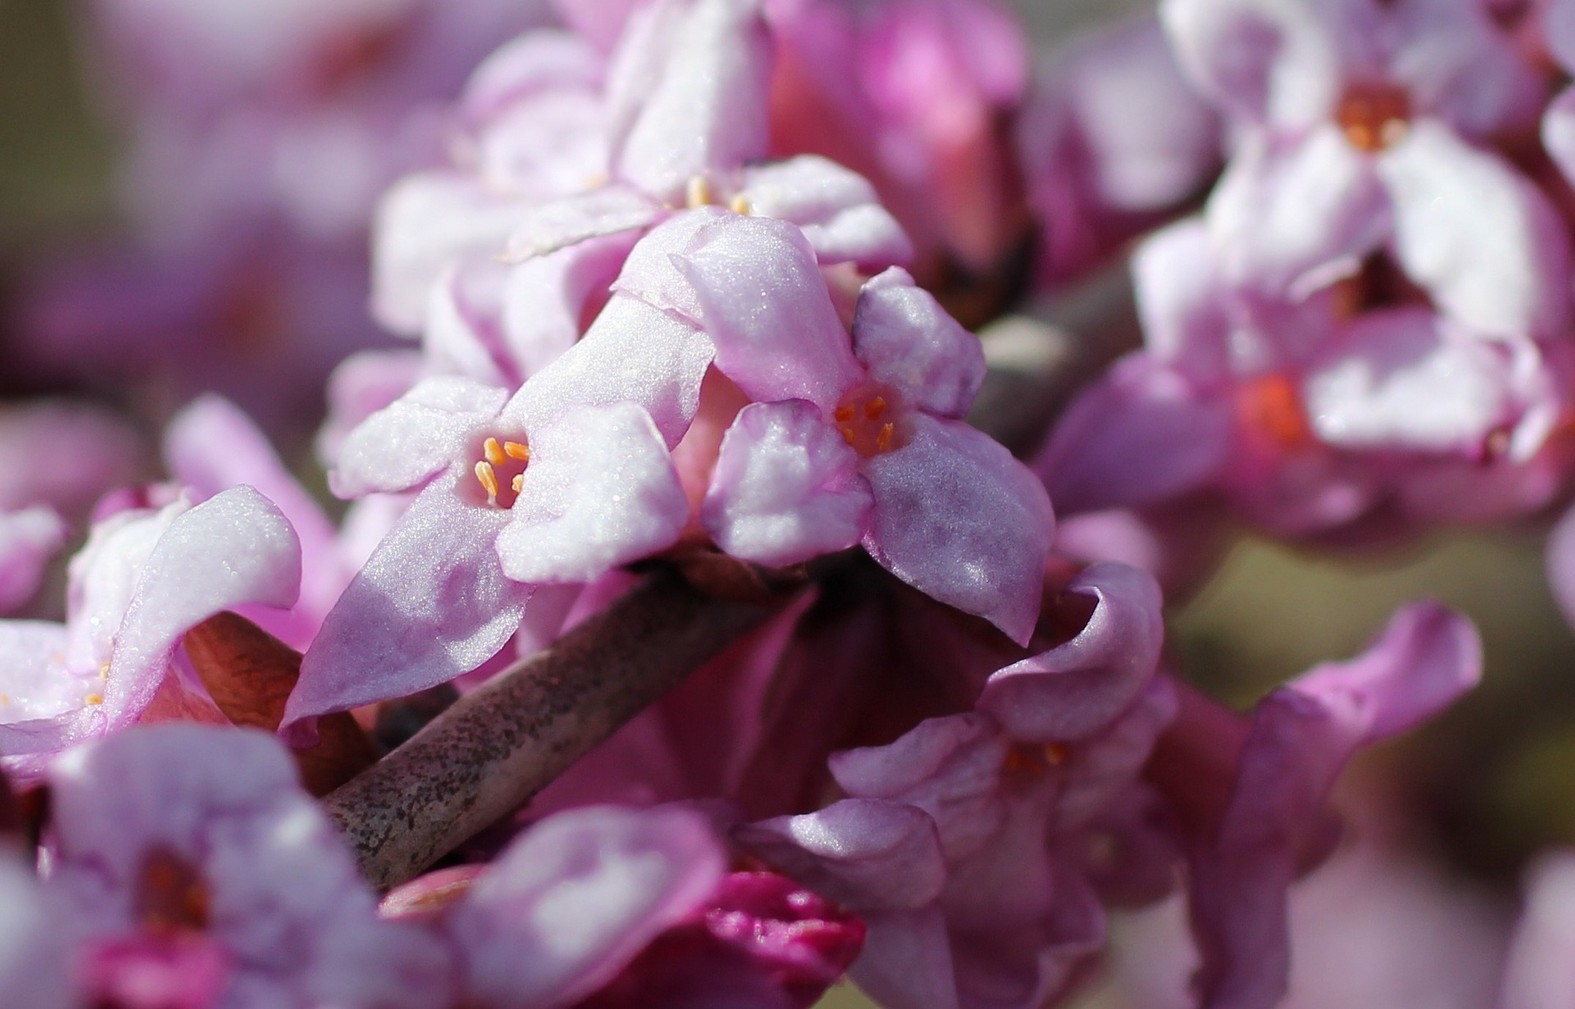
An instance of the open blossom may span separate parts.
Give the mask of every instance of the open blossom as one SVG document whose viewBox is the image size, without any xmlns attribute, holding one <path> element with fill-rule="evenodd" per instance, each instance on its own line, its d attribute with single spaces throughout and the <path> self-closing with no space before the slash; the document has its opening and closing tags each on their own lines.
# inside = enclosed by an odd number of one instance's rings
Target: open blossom
<svg viewBox="0 0 1575 1009">
<path fill-rule="evenodd" d="M 52 872 L 45 886 L 65 918 L 80 1005 L 170 1005 L 185 1009 L 430 1007 L 445 990 L 444 954 L 412 928 L 378 918 L 375 896 L 360 877 L 337 832 L 295 779 L 295 769 L 279 742 L 260 732 L 207 726 L 166 725 L 141 728 L 73 752 L 54 764 L 49 777 L 53 797 Z"/>
<path fill-rule="evenodd" d="M 608 570 L 674 544 L 688 519 L 688 506 L 669 454 L 693 417 L 710 349 L 691 326 L 627 295 L 611 300 L 582 342 L 513 393 L 456 376 L 432 376 L 349 434 L 331 481 L 340 494 L 422 490 L 334 607 L 308 654 L 286 721 L 405 694 L 449 680 L 478 667 L 514 634 L 535 585 L 588 582 Z"/>
<path fill-rule="evenodd" d="M 844 325 L 808 241 L 787 222 L 697 211 L 668 225 L 663 235 L 689 236 L 667 260 L 633 256 L 619 287 L 695 320 L 716 347 L 715 367 L 750 399 L 724 437 L 700 518 L 722 549 L 747 560 L 782 566 L 860 542 L 883 567 L 938 600 L 988 618 L 1014 639 L 1026 640 L 1037 610 L 1043 563 L 1053 524 L 1050 503 L 1010 452 L 960 419 L 976 393 L 985 369 L 979 344 L 899 268 L 865 282 L 858 292 L 850 328 Z"/>
<path fill-rule="evenodd" d="M 239 487 L 196 505 L 179 498 L 161 507 L 124 510 L 98 523 L 84 548 L 71 562 L 66 623 L 19 620 L 0 621 L 0 761 L 12 772 L 35 777 L 52 756 L 72 744 L 121 729 L 141 716 L 162 693 L 175 710 L 203 703 L 171 668 L 175 652 L 185 631 L 221 610 L 257 604 L 282 608 L 295 601 L 300 581 L 300 545 L 292 529 L 276 508 L 251 487 Z"/>
<path fill-rule="evenodd" d="M 1182 64 L 1202 91 L 1243 128 L 1240 143 L 1208 206 L 1208 223 L 1228 255 L 1224 272 L 1234 283 L 1268 285 L 1268 291 L 1298 298 L 1356 270 L 1367 255 L 1386 250 L 1411 282 L 1426 291 L 1443 315 L 1478 335 L 1502 339 L 1557 336 L 1569 320 L 1569 244 L 1549 199 L 1487 143 L 1493 137 L 1534 126 L 1544 90 L 1538 76 L 1478 0 L 1319 3 L 1296 0 L 1167 0 L 1161 10 Z"/>
</svg>

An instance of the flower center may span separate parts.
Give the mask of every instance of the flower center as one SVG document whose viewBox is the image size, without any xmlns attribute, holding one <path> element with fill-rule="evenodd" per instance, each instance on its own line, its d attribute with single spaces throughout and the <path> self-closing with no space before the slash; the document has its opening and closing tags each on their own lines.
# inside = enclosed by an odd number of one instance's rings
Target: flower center
<svg viewBox="0 0 1575 1009">
<path fill-rule="evenodd" d="M 1412 110 L 1408 93 L 1398 86 L 1383 82 L 1368 82 L 1351 86 L 1341 97 L 1335 111 L 1335 118 L 1351 145 L 1366 152 L 1377 152 L 1392 146 L 1404 137 L 1409 129 Z"/>
<path fill-rule="evenodd" d="M 209 889 L 199 870 L 189 860 L 167 847 L 159 846 L 151 849 L 144 857 L 134 891 L 134 914 L 148 930 L 159 933 L 204 932 L 210 923 L 211 897 Z"/>
<path fill-rule="evenodd" d="M 1314 434 L 1307 418 L 1300 392 L 1291 378 L 1282 374 L 1270 374 L 1244 382 L 1237 391 L 1237 415 L 1247 429 L 1263 436 L 1280 449 L 1293 449 L 1307 445 L 1314 440 Z"/>
<path fill-rule="evenodd" d="M 725 206 L 734 213 L 743 216 L 751 215 L 752 208 L 748 199 L 741 194 L 735 194 L 725 202 L 708 177 L 704 175 L 696 175 L 690 178 L 686 186 L 685 199 L 688 210 L 706 206 Z"/>
<path fill-rule="evenodd" d="M 1040 745 L 1021 743 L 1013 744 L 1008 750 L 1003 763 L 1003 771 L 1007 773 L 1042 775 L 1052 768 L 1059 766 L 1070 756 L 1070 750 L 1064 745 L 1052 742 Z"/>
<path fill-rule="evenodd" d="M 530 448 L 522 442 L 510 440 L 500 441 L 495 437 L 487 437 L 481 446 L 482 458 L 474 464 L 473 472 L 483 491 L 489 506 L 506 509 L 511 508 L 523 486 L 523 476 L 531 456 Z"/>
<path fill-rule="evenodd" d="M 869 458 L 892 451 L 907 443 L 909 433 L 902 421 L 897 395 L 891 390 L 877 384 L 857 388 L 845 396 L 833 412 L 833 419 L 844 440 L 862 457 Z"/>
</svg>

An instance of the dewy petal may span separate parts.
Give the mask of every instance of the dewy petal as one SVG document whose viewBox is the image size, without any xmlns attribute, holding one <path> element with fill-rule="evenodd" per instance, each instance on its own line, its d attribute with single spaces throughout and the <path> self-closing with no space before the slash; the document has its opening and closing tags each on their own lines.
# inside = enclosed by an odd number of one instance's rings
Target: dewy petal
<svg viewBox="0 0 1575 1009">
<path fill-rule="evenodd" d="M 581 407 L 633 404 L 647 411 L 669 448 L 679 443 L 698 409 L 700 387 L 713 353 L 710 343 L 690 324 L 635 297 L 615 293 L 580 342 L 528 380 L 503 409 L 503 418 L 531 432 L 550 425 Z"/>
<path fill-rule="evenodd" d="M 725 870 L 724 854 L 707 822 L 695 813 L 675 808 L 626 810 L 610 807 L 586 807 L 553 815 L 532 827 L 491 865 L 452 914 L 446 926 L 467 960 L 466 1001 L 497 1007 L 568 1005 L 611 980 L 650 940 L 694 911 L 719 886 Z"/>
<path fill-rule="evenodd" d="M 78 676 L 64 666 L 66 631 L 62 625 L 45 621 L 0 620 L 0 694 L 4 699 L 0 706 L 0 755 L 9 756 L 30 749 L 25 744 L 29 721 L 50 719 L 80 707 L 84 692 L 101 686 L 97 676 Z M 43 725 L 33 726 L 42 732 Z"/>
<path fill-rule="evenodd" d="M 1569 316 L 1570 253 L 1562 224 L 1548 199 L 1501 157 L 1466 144 L 1439 122 L 1424 120 L 1413 123 L 1408 135 L 1381 155 L 1378 169 L 1394 203 L 1394 251 L 1409 277 L 1426 290 L 1444 315 L 1486 337 L 1515 339 L 1561 335 Z"/>
<path fill-rule="evenodd" d="M 1435 314 L 1421 307 L 1367 312 L 1348 327 L 1333 351 L 1310 368 L 1302 386 L 1307 415 L 1319 438 L 1328 444 L 1355 449 L 1415 449 L 1425 451 L 1475 451 L 1495 428 L 1512 421 L 1514 404 L 1509 362 L 1499 346 L 1453 333 Z"/>
<path fill-rule="evenodd" d="M 412 488 L 461 459 L 468 448 L 466 442 L 482 425 L 496 417 L 507 397 L 505 390 L 459 376 L 435 376 L 426 378 L 398 400 L 367 418 L 345 438 L 336 467 L 330 474 L 330 487 L 339 497 L 358 497 L 376 491 L 394 491 Z"/>
<path fill-rule="evenodd" d="M 821 263 L 852 262 L 867 272 L 909 262 L 914 255 L 911 243 L 895 218 L 881 204 L 872 186 L 863 176 L 817 155 L 803 155 L 743 169 L 744 184 L 738 192 L 749 214 L 786 220 L 800 227 Z"/>
<path fill-rule="evenodd" d="M 692 177 L 729 171 L 766 156 L 768 141 L 768 92 L 771 67 L 771 40 L 758 4 L 749 0 L 661 0 L 632 15 L 610 71 L 607 87 L 613 174 L 660 198 L 677 197 Z"/>
<path fill-rule="evenodd" d="M 1325 125 L 1293 140 L 1260 138 L 1239 149 L 1208 202 L 1206 214 L 1214 247 L 1220 251 L 1222 272 L 1231 282 L 1296 301 L 1331 281 L 1356 272 L 1363 257 L 1382 243 L 1389 226 L 1388 202 L 1375 170 L 1373 157 L 1356 150 L 1333 125 Z"/>
<path fill-rule="evenodd" d="M 172 651 L 187 630 L 218 612 L 254 603 L 284 609 L 297 601 L 301 579 L 301 542 L 279 509 L 249 485 L 226 490 L 173 519 L 143 566 L 137 587 L 115 637 L 110 674 L 104 690 L 104 705 L 108 713 L 139 710 L 149 701 L 161 681 Z"/>
<path fill-rule="evenodd" d="M 67 535 L 66 523 L 53 508 L 38 506 L 14 511 L 0 510 L 0 613 L 4 613 L 27 601 L 37 589 L 49 561 L 65 542 Z"/>
<path fill-rule="evenodd" d="M 303 658 L 299 681 L 287 704 L 283 722 L 287 725 L 300 719 L 413 693 L 448 681 L 479 666 L 501 649 L 518 625 L 531 589 L 507 578 L 500 568 L 494 543 L 509 517 L 505 510 L 461 504 L 451 487 L 439 482 L 419 495 L 343 594 Z"/>
<path fill-rule="evenodd" d="M 639 235 L 632 231 L 593 238 L 518 265 L 508 271 L 502 305 L 503 341 L 522 377 L 534 375 L 562 355 L 580 339 L 589 307 L 600 306 Z"/>
<path fill-rule="evenodd" d="M 1202 959 L 1197 982 L 1206 1009 L 1240 1009 L 1272 1005 L 1284 994 L 1288 971 L 1286 893 L 1305 848 L 1314 841 L 1327 797 L 1339 772 L 1358 748 L 1406 730 L 1440 710 L 1477 682 L 1481 671 L 1481 643 L 1470 621 L 1429 602 L 1399 610 L 1377 642 L 1356 659 L 1318 666 L 1267 697 L 1255 711 L 1226 808 L 1212 837 L 1198 841 L 1192 854 L 1192 920 Z"/>
<path fill-rule="evenodd" d="M 1319 4 L 1302 0 L 1162 0 L 1160 14 L 1182 66 L 1205 94 L 1232 112 L 1254 122 L 1294 128 L 1307 125 L 1322 117 L 1333 105 L 1344 80 L 1339 40 L 1331 31 Z"/>
<path fill-rule="evenodd" d="M 786 566 L 859 543 L 873 502 L 867 485 L 857 474 L 858 456 L 826 421 L 819 408 L 800 399 L 766 404 L 750 404 L 741 411 L 723 439 L 711 483 L 701 508 L 702 523 L 723 550 L 733 556 L 771 566 Z"/>
<path fill-rule="evenodd" d="M 904 581 L 941 602 L 988 619 L 1018 643 L 1027 643 L 1038 614 L 1044 566 L 1055 519 L 1043 485 L 999 444 L 966 424 L 914 413 L 912 441 L 900 449 L 866 460 L 862 470 L 875 496 L 874 518 L 863 544 L 877 562 Z"/>
<path fill-rule="evenodd" d="M 661 205 L 646 194 L 624 186 L 610 185 L 581 194 L 572 195 L 535 207 L 509 239 L 505 254 L 512 260 L 525 260 L 594 238 L 619 232 L 646 228 L 656 222 L 664 214 Z"/>
<path fill-rule="evenodd" d="M 516 581 L 531 583 L 582 583 L 592 581 L 610 569 L 664 549 L 676 542 L 688 518 L 689 506 L 661 434 L 641 407 L 629 403 L 585 408 L 566 414 L 554 424 L 530 430 L 530 461 L 507 525 L 496 538 L 503 573 Z"/>
<path fill-rule="evenodd" d="M 959 418 L 965 414 L 982 384 L 986 367 L 981 341 L 958 324 L 927 291 L 915 285 L 911 276 L 895 266 L 866 282 L 859 292 L 852 329 L 855 356 L 867 369 L 872 380 L 895 388 L 907 406 L 944 417 Z"/>
<path fill-rule="evenodd" d="M 813 251 L 801 231 L 786 221 L 729 215 L 716 218 L 698 231 L 686 252 L 674 256 L 674 266 L 693 287 L 703 326 L 716 348 L 716 366 L 751 398 L 760 401 L 805 399 L 829 410 L 862 375 L 852 353 L 848 334 L 838 318 Z"/>
<path fill-rule="evenodd" d="M 1092 566 L 1073 579 L 1064 592 L 1093 596 L 1097 603 L 1087 625 L 1067 643 L 1001 669 L 989 678 L 977 703 L 978 709 L 994 716 L 1015 741 L 1042 742 L 1079 740 L 1103 729 L 1136 699 L 1155 671 L 1163 638 L 1160 591 L 1152 576 L 1129 566 L 1105 563 Z"/>
</svg>

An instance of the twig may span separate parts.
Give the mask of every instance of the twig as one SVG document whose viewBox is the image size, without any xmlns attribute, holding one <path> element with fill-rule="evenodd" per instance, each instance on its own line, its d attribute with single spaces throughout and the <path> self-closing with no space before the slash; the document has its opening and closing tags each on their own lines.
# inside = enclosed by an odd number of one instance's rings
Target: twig
<svg viewBox="0 0 1575 1009">
<path fill-rule="evenodd" d="M 568 634 L 548 650 L 515 665 L 460 700 L 401 747 L 323 800 L 327 811 L 350 839 L 366 876 L 381 889 L 405 881 L 485 827 L 513 811 L 590 749 L 769 614 L 767 607 L 714 600 L 698 592 L 672 572 L 662 571 Z"/>
</svg>

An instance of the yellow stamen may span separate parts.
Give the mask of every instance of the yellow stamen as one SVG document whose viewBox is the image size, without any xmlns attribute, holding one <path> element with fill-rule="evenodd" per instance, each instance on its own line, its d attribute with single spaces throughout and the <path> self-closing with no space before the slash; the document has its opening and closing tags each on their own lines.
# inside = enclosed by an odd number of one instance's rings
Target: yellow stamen
<svg viewBox="0 0 1575 1009">
<path fill-rule="evenodd" d="M 518 494 L 522 491 L 523 485 L 523 474 L 517 474 L 512 478 L 511 485 L 513 491 Z"/>
<path fill-rule="evenodd" d="M 872 420 L 876 419 L 882 415 L 885 411 L 887 404 L 883 397 L 877 396 L 867 403 L 864 410 L 866 418 Z"/>
<path fill-rule="evenodd" d="M 741 216 L 747 216 L 751 215 L 753 211 L 750 203 L 746 197 L 741 194 L 736 194 L 729 203 L 729 208 L 732 212 Z"/>
<path fill-rule="evenodd" d="M 483 453 L 487 462 L 495 467 L 502 465 L 506 457 L 505 450 L 495 437 L 488 437 L 483 444 Z"/>
<path fill-rule="evenodd" d="M 525 444 L 513 441 L 505 441 L 502 447 L 505 454 L 515 460 L 528 462 L 531 457 L 531 451 Z"/>
<path fill-rule="evenodd" d="M 708 179 L 702 175 L 697 175 L 689 179 L 686 190 L 686 200 L 688 208 L 695 208 L 713 204 L 713 193 Z"/>
<path fill-rule="evenodd" d="M 94 706 L 102 704 L 104 699 L 100 694 L 89 694 L 84 697 L 84 701 L 87 705 Z"/>
<path fill-rule="evenodd" d="M 876 448 L 878 452 L 883 453 L 890 450 L 894 433 L 894 424 L 889 422 L 882 425 L 876 439 Z"/>
<path fill-rule="evenodd" d="M 475 474 L 478 480 L 487 492 L 489 501 L 495 502 L 499 489 L 499 485 L 492 465 L 485 461 L 478 461 L 475 466 Z"/>
<path fill-rule="evenodd" d="M 839 423 L 845 423 L 851 420 L 854 415 L 854 410 L 852 406 L 848 405 L 841 405 L 834 409 L 834 419 Z"/>
</svg>

